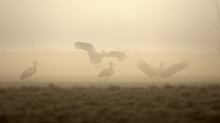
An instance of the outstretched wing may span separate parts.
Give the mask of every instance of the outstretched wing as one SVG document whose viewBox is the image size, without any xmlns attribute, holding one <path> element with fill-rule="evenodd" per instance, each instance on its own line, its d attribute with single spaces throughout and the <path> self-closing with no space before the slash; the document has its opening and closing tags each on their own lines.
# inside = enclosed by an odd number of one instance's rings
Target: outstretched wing
<svg viewBox="0 0 220 123">
<path fill-rule="evenodd" d="M 81 49 L 87 51 L 89 56 L 90 62 L 93 64 L 97 64 L 101 62 L 101 59 L 93 45 L 91 43 L 81 42 L 77 42 L 73 45 L 78 49 Z"/>
<path fill-rule="evenodd" d="M 167 68 L 162 71 L 161 76 L 165 78 L 169 77 L 182 70 L 186 68 L 187 68 L 188 65 L 187 64 L 184 60 L 183 62 L 176 64 L 173 65 Z"/>
<path fill-rule="evenodd" d="M 102 56 L 105 57 L 112 57 L 116 58 L 120 61 L 122 61 L 126 60 L 127 56 L 124 52 L 116 51 L 111 51 L 106 53 Z"/>
<path fill-rule="evenodd" d="M 91 43 L 83 42 L 75 42 L 74 45 L 77 49 L 90 50 L 97 52 L 96 51 L 94 47 Z"/>
<path fill-rule="evenodd" d="M 146 63 L 145 62 L 144 60 L 138 60 L 137 66 L 144 74 L 149 76 L 150 77 L 156 76 L 157 72 L 156 71 L 153 67 Z"/>
</svg>

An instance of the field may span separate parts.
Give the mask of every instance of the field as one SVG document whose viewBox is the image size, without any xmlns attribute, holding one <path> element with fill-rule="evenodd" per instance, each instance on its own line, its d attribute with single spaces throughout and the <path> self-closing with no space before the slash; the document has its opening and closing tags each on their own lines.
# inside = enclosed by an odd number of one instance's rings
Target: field
<svg viewBox="0 0 220 123">
<path fill-rule="evenodd" d="M 215 84 L 200 86 L 176 85 L 153 86 L 139 87 L 124 87 L 112 85 L 103 87 L 87 86 L 81 86 L 61 87 L 54 84 L 49 84 L 46 86 L 30 86 L 8 87 L 0 87 L 0 123 L 79 123 L 220 123 L 220 85 Z"/>
</svg>

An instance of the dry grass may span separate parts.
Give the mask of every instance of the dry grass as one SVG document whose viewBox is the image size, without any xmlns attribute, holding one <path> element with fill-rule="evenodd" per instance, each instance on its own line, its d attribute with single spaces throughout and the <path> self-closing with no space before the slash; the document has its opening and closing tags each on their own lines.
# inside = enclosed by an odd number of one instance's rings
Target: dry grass
<svg viewBox="0 0 220 123">
<path fill-rule="evenodd" d="M 111 86 L 102 88 L 94 87 L 81 87 L 77 86 L 69 88 L 64 88 L 58 87 L 50 83 L 47 87 L 37 87 L 33 86 L 27 87 L 0 88 L 0 123 L 43 123 L 54 123 L 58 122 L 69 123 L 192 123 L 220 123 L 220 86 L 216 85 L 209 85 L 197 87 L 198 86 L 174 86 L 168 85 L 161 87 L 154 86 L 146 87 L 127 87 Z"/>
</svg>

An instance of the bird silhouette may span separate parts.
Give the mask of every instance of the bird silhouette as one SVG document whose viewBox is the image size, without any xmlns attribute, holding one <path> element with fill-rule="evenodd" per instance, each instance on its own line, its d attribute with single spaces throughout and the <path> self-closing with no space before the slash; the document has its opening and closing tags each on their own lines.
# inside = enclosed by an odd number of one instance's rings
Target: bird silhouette
<svg viewBox="0 0 220 123">
<path fill-rule="evenodd" d="M 23 80 L 33 76 L 33 75 L 37 73 L 37 65 L 41 65 L 35 60 L 33 62 L 33 66 L 28 68 L 29 69 L 27 69 L 21 74 L 20 79 Z"/>
<path fill-rule="evenodd" d="M 78 49 L 81 49 L 87 51 L 90 61 L 93 64 L 100 64 L 103 57 L 111 57 L 116 58 L 120 61 L 124 61 L 127 57 L 125 53 L 123 52 L 113 50 L 113 51 L 106 52 L 103 50 L 102 52 L 98 53 L 95 48 L 91 43 L 81 42 L 77 42 L 73 44 L 75 45 L 74 46 Z"/>
<path fill-rule="evenodd" d="M 144 60 L 138 60 L 137 67 L 146 75 L 150 77 L 157 78 L 160 80 L 162 78 L 167 78 L 186 68 L 187 68 L 188 65 L 187 64 L 185 61 L 181 62 L 182 63 L 175 64 L 166 68 L 164 68 L 164 66 L 163 62 L 161 62 L 160 67 L 156 69 L 157 68 L 153 68 L 151 65 L 147 64 Z"/>
<path fill-rule="evenodd" d="M 98 77 L 103 78 L 107 78 L 107 79 L 113 75 L 114 73 L 114 67 L 116 67 L 116 65 L 114 63 L 110 62 L 109 61 L 109 65 L 110 67 L 103 70 L 98 74 Z"/>
</svg>

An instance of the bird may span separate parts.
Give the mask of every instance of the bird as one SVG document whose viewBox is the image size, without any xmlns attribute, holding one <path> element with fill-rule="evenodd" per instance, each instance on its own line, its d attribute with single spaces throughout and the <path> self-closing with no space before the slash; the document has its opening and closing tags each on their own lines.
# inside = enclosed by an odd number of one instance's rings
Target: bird
<svg viewBox="0 0 220 123">
<path fill-rule="evenodd" d="M 35 74 L 37 73 L 37 65 L 41 65 L 35 60 L 33 60 L 33 65 L 34 66 L 30 67 L 23 72 L 20 76 L 20 80 L 23 80 L 31 77 Z"/>
<path fill-rule="evenodd" d="M 109 65 L 110 67 L 105 69 L 101 71 L 98 75 L 99 78 L 107 78 L 107 79 L 113 75 L 114 73 L 114 67 L 116 67 L 116 65 L 114 63 L 110 62 L 109 61 Z"/>
<path fill-rule="evenodd" d="M 156 69 L 151 66 L 152 65 L 147 64 L 144 60 L 140 59 L 139 61 L 138 59 L 137 66 L 145 75 L 146 75 L 152 78 L 158 78 L 160 80 L 162 78 L 167 78 L 186 68 L 188 67 L 188 63 L 187 65 L 186 61 L 183 61 L 179 63 L 172 65 L 166 68 L 164 68 L 164 63 L 162 62 L 160 63 L 160 67 Z"/>
<path fill-rule="evenodd" d="M 90 43 L 84 42 L 78 42 L 74 43 L 74 46 L 78 49 L 84 50 L 87 51 L 91 64 L 96 64 L 94 65 L 100 64 L 103 57 L 109 57 L 116 58 L 120 61 L 124 61 L 127 57 L 125 53 L 123 52 L 112 50 L 114 51 L 105 52 L 105 50 L 101 50 L 103 51 L 101 52 L 100 53 L 96 51 L 95 47 Z"/>
</svg>

